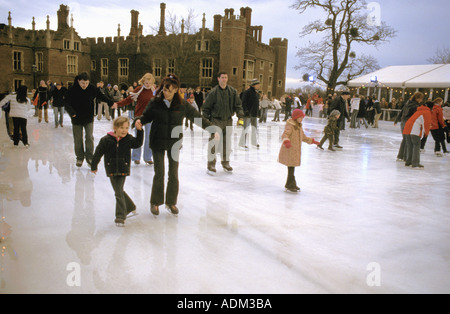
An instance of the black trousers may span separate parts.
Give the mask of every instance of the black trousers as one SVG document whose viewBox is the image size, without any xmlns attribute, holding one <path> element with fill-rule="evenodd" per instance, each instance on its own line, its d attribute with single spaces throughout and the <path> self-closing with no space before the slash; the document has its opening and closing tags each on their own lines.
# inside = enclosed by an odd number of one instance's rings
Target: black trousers
<svg viewBox="0 0 450 314">
<path fill-rule="evenodd" d="M 445 154 L 447 151 L 446 145 L 445 142 L 445 133 L 444 129 L 440 127 L 440 128 L 435 130 L 431 130 L 431 132 L 432 136 L 435 141 L 435 152 L 440 152 L 442 145 L 442 149 Z"/>
<path fill-rule="evenodd" d="M 288 167 L 288 175 L 286 183 L 285 188 L 296 188 L 297 185 L 295 177 L 295 167 Z"/>
<path fill-rule="evenodd" d="M 21 139 L 24 145 L 28 145 L 28 141 L 27 128 L 26 130 L 27 124 L 27 119 L 15 117 L 12 117 L 13 121 L 14 129 L 13 137 L 14 145 L 18 146 L 20 139 Z M 22 138 L 20 138 L 21 133 L 22 134 Z"/>
<path fill-rule="evenodd" d="M 169 205 L 176 205 L 179 191 L 179 181 L 178 177 L 179 161 L 179 150 L 167 151 L 168 167 L 168 179 L 166 193 L 164 195 L 165 173 L 165 160 L 166 150 L 152 150 L 153 154 L 154 168 L 154 174 L 152 190 L 150 204 L 159 206 L 164 204 Z"/>
<path fill-rule="evenodd" d="M 110 178 L 111 184 L 115 193 L 116 202 L 116 206 L 115 210 L 116 218 L 122 219 L 126 219 L 128 214 L 136 209 L 136 205 L 134 203 L 124 190 L 124 188 L 126 177 L 124 176 L 114 176 Z"/>
</svg>

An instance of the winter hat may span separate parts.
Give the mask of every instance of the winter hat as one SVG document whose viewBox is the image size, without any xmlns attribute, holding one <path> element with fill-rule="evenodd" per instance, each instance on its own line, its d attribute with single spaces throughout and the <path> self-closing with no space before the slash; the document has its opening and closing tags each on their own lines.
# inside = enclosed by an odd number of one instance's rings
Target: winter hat
<svg viewBox="0 0 450 314">
<path fill-rule="evenodd" d="M 253 79 L 251 82 L 250 86 L 254 86 L 260 84 L 260 81 L 257 79 Z"/>
<path fill-rule="evenodd" d="M 330 117 L 334 117 L 341 114 L 340 111 L 335 109 L 336 110 L 334 110 L 330 113 Z"/>
<path fill-rule="evenodd" d="M 297 119 L 305 116 L 305 114 L 302 110 L 298 109 L 295 109 L 292 114 L 292 119 L 297 120 Z"/>
</svg>

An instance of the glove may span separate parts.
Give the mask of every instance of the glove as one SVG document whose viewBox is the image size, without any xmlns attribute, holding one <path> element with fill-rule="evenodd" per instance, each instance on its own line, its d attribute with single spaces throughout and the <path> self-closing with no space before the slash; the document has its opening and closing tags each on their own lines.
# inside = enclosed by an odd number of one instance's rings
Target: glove
<svg viewBox="0 0 450 314">
<path fill-rule="evenodd" d="M 312 144 L 319 145 L 320 145 L 320 142 L 317 142 L 313 137 L 312 142 Z"/>
<path fill-rule="evenodd" d="M 287 149 L 289 149 L 293 146 L 292 145 L 290 140 L 286 140 L 283 144 Z"/>
</svg>

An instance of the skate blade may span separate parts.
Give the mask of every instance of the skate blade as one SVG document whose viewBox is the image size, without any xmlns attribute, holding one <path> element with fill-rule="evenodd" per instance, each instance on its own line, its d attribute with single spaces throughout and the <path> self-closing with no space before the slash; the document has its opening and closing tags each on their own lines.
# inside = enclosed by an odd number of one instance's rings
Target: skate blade
<svg viewBox="0 0 450 314">
<path fill-rule="evenodd" d="M 207 172 L 206 173 L 211 176 L 216 176 L 217 172 L 212 172 L 214 171 L 207 170 Z"/>
<path fill-rule="evenodd" d="M 135 212 L 131 212 L 127 215 L 127 219 L 130 218 L 134 217 L 139 215 L 139 213 Z"/>
<path fill-rule="evenodd" d="M 287 193 L 294 194 L 299 194 L 300 191 L 297 191 L 285 189 L 286 194 Z"/>
<path fill-rule="evenodd" d="M 123 223 L 116 223 L 116 226 L 120 228 L 124 228 L 125 226 L 125 224 Z"/>
<path fill-rule="evenodd" d="M 178 217 L 178 214 L 176 214 L 172 213 L 169 207 L 166 207 L 166 209 L 172 216 L 177 217 Z"/>
</svg>

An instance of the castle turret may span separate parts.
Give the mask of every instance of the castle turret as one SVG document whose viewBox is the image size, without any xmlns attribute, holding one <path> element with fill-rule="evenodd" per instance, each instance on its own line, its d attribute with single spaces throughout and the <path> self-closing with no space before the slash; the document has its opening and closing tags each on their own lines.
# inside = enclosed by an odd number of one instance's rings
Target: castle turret
<svg viewBox="0 0 450 314">
<path fill-rule="evenodd" d="M 287 53 L 288 49 L 288 40 L 280 38 L 272 38 L 269 45 L 275 49 L 275 64 L 273 84 L 272 90 L 275 97 L 280 97 L 285 92 L 286 82 Z"/>
<path fill-rule="evenodd" d="M 238 18 L 232 14 L 234 10 L 226 9 L 225 11 L 225 15 L 222 20 L 222 29 L 220 33 L 220 67 L 219 71 L 226 71 L 229 76 L 229 84 L 239 90 L 241 89 L 242 81 L 245 49 L 246 31 L 246 22 L 245 18 Z"/>
</svg>

